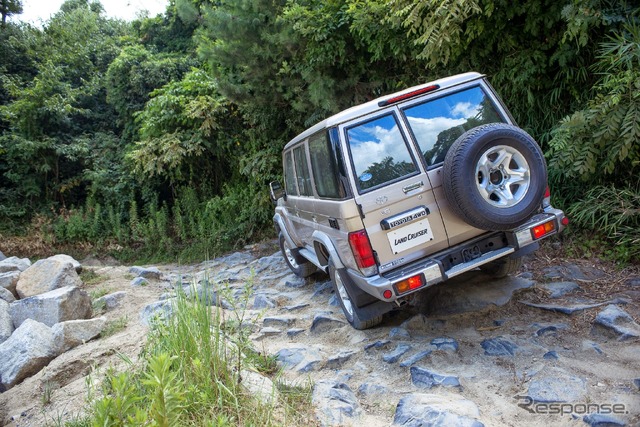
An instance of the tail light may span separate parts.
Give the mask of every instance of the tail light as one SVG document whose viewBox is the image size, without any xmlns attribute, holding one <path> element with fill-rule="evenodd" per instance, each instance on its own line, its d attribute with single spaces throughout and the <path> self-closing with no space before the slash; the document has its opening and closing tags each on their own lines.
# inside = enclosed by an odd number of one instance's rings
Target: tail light
<svg viewBox="0 0 640 427">
<path fill-rule="evenodd" d="M 537 240 L 555 231 L 556 228 L 554 220 L 552 220 L 532 228 L 531 230 L 534 240 Z"/>
<path fill-rule="evenodd" d="M 399 295 L 422 287 L 425 283 L 424 278 L 422 274 L 418 274 L 402 281 L 397 283 L 394 285 Z"/>
<path fill-rule="evenodd" d="M 348 237 L 349 243 L 357 264 L 360 269 L 364 269 L 375 266 L 376 263 L 372 248 L 367 234 L 365 230 L 360 230 L 360 231 L 349 233 Z"/>
</svg>

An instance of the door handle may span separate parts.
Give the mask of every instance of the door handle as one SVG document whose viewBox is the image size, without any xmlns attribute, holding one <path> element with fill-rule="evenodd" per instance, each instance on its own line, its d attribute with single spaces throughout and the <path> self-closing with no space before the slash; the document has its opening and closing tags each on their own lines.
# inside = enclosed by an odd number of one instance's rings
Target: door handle
<svg viewBox="0 0 640 427">
<path fill-rule="evenodd" d="M 403 187 L 403 192 L 406 194 L 411 191 L 419 188 L 423 186 L 424 185 L 422 181 L 420 181 L 413 184 Z"/>
</svg>

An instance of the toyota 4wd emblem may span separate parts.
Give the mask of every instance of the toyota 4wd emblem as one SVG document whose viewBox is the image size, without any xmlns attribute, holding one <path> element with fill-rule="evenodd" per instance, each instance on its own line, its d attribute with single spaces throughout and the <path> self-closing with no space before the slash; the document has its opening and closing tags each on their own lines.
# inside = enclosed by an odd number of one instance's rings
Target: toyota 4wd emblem
<svg viewBox="0 0 640 427">
<path fill-rule="evenodd" d="M 384 205 L 388 200 L 388 197 L 386 196 L 383 196 L 376 198 L 376 204 L 380 205 Z"/>
</svg>

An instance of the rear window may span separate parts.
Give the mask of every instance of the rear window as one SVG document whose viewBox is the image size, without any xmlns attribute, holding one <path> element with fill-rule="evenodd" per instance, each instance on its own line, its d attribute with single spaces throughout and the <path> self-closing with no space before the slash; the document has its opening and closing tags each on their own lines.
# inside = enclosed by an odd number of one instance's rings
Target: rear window
<svg viewBox="0 0 640 427">
<path fill-rule="evenodd" d="M 399 128 L 395 115 L 388 114 L 347 129 L 347 135 L 357 186 L 360 192 L 364 192 L 375 187 L 383 185 L 415 173 L 418 169 L 411 155 L 405 139 Z"/>
<path fill-rule="evenodd" d="M 483 124 L 504 121 L 490 99 L 481 87 L 477 86 L 412 106 L 403 110 L 414 138 L 417 142 L 428 167 L 436 165 L 443 162 L 448 151 L 453 142 L 466 131 Z"/>
</svg>

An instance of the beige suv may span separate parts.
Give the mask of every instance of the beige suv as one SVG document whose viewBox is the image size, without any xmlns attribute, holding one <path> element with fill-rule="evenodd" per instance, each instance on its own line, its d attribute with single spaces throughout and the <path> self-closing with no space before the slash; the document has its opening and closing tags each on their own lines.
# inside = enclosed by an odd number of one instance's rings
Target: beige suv
<svg viewBox="0 0 640 427">
<path fill-rule="evenodd" d="M 537 241 L 561 231 L 569 223 L 563 212 L 550 206 L 545 160 L 538 145 L 527 133 L 515 126 L 511 116 L 482 74 L 466 73 L 418 86 L 348 109 L 317 124 L 290 141 L 283 150 L 284 187 L 278 182 L 271 183 L 271 196 L 276 205 L 274 221 L 282 251 L 291 270 L 300 277 L 306 277 L 319 270 L 329 274 L 345 316 L 354 329 L 365 329 L 381 323 L 383 314 L 408 302 L 414 293 L 477 267 L 499 278 L 520 268 L 522 256 L 538 248 Z"/>
</svg>

